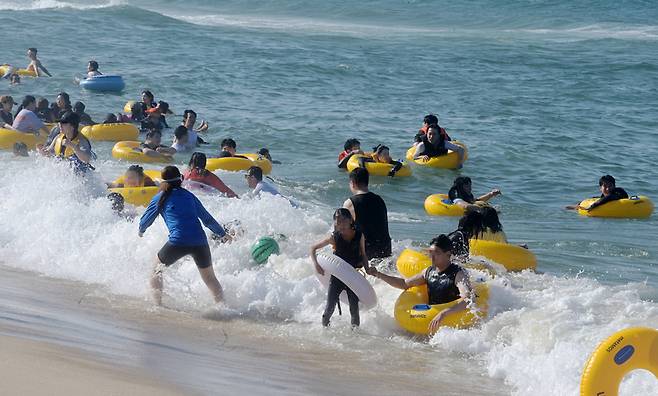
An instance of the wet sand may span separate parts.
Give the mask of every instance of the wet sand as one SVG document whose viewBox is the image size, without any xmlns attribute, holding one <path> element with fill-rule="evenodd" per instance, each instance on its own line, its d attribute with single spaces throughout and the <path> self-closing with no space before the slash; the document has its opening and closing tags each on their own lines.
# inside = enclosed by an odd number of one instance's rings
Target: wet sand
<svg viewBox="0 0 658 396">
<path fill-rule="evenodd" d="M 277 325 L 247 320 L 209 320 L 200 314 L 153 308 L 149 302 L 107 294 L 98 286 L 42 277 L 35 274 L 0 266 L 0 330 L 3 357 L 10 356 L 2 364 L 11 366 L 15 355 L 18 362 L 14 384 L 17 394 L 53 394 L 53 389 L 64 394 L 215 394 L 237 393 L 302 395 L 315 394 L 391 395 L 440 393 L 446 395 L 485 394 L 509 394 L 502 382 L 482 376 L 466 386 L 450 370 L 464 370 L 457 357 L 449 367 L 433 367 L 433 351 L 406 351 L 405 357 L 390 348 L 388 339 L 356 335 L 365 343 L 372 343 L 373 354 L 366 354 L 332 347 L 293 335 L 305 330 L 304 324 Z M 29 381 L 31 367 L 44 371 L 43 382 Z M 75 378 L 84 378 L 85 383 L 75 382 Z M 281 331 L 289 331 L 293 336 L 282 335 Z M 33 388 L 18 388 L 23 383 Z"/>
<path fill-rule="evenodd" d="M 51 396 L 88 395 L 161 395 L 168 396 L 189 394 L 175 386 L 163 382 L 140 370 L 100 362 L 78 349 L 58 346 L 56 344 L 30 340 L 18 337 L 0 336 L 0 372 L 2 372 L 2 393 L 8 395 L 47 395 Z"/>
</svg>

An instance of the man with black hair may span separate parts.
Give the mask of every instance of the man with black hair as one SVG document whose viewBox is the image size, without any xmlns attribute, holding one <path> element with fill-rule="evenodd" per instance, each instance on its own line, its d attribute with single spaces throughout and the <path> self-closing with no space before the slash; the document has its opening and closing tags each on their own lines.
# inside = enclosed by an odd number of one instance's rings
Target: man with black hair
<svg viewBox="0 0 658 396">
<path fill-rule="evenodd" d="M 355 154 L 364 154 L 360 147 L 360 141 L 354 138 L 350 138 L 345 142 L 344 147 L 344 151 L 339 154 L 338 159 L 338 167 L 344 170 L 347 166 L 347 163 L 351 157 Z"/>
<path fill-rule="evenodd" d="M 604 175 L 599 180 L 599 185 L 601 194 L 598 200 L 593 203 L 588 207 L 580 207 L 580 205 L 570 205 L 565 208 L 571 210 L 583 209 L 584 210 L 589 211 L 608 202 L 622 199 L 626 199 L 629 197 L 626 191 L 620 187 L 616 187 L 616 181 L 614 177 L 610 175 Z"/>
<path fill-rule="evenodd" d="M 438 329 L 446 315 L 466 310 L 471 302 L 475 301 L 475 294 L 469 280 L 468 274 L 459 266 L 453 263 L 451 259 L 453 249 L 451 239 L 442 234 L 431 240 L 428 250 L 432 264 L 424 271 L 408 279 L 392 276 L 380 272 L 372 265 L 367 273 L 380 279 L 394 287 L 405 290 L 417 286 L 427 285 L 429 305 L 444 304 L 457 300 L 461 300 L 451 307 L 442 311 L 430 322 L 428 330 L 432 334 Z"/>
<path fill-rule="evenodd" d="M 378 195 L 369 191 L 368 187 L 369 181 L 369 174 L 367 170 L 363 168 L 356 168 L 349 174 L 349 186 L 353 195 L 343 203 L 343 207 L 350 211 L 357 225 L 364 235 L 366 247 L 366 253 L 369 258 L 385 258 L 391 256 L 391 239 L 389 233 L 387 215 L 387 208 L 383 199 Z"/>
<path fill-rule="evenodd" d="M 27 55 L 30 60 L 30 62 L 26 68 L 27 70 L 35 73 L 36 77 L 40 77 L 43 75 L 39 72 L 42 71 L 51 78 L 52 76 L 47 69 L 43 66 L 41 62 L 37 57 L 37 48 L 28 48 Z"/>
</svg>

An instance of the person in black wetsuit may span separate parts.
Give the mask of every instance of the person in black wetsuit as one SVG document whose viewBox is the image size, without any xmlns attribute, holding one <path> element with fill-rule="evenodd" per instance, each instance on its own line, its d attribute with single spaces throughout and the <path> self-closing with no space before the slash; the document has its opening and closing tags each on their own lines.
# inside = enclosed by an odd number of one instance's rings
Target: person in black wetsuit
<svg viewBox="0 0 658 396">
<path fill-rule="evenodd" d="M 327 238 L 312 246 L 311 251 L 311 258 L 318 273 L 324 276 L 324 270 L 318 263 L 316 254 L 317 250 L 328 245 L 332 246 L 335 255 L 339 257 L 355 268 L 359 268 L 363 267 L 366 271 L 370 270 L 367 257 L 365 250 L 365 241 L 363 235 L 357 228 L 350 212 L 344 208 L 338 208 L 333 215 L 334 225 L 334 232 Z M 332 275 L 329 283 L 326 307 L 322 317 L 322 323 L 325 327 L 329 325 L 330 319 L 339 301 L 339 296 L 343 291 L 347 291 L 351 317 L 351 323 L 353 327 L 358 327 L 360 323 L 359 308 L 358 304 L 359 300 L 357 295 L 340 280 Z"/>
<path fill-rule="evenodd" d="M 442 234 L 432 239 L 428 251 L 431 259 L 432 265 L 420 273 L 408 279 L 391 276 L 380 272 L 372 266 L 368 273 L 399 289 L 406 289 L 416 286 L 427 285 L 429 301 L 429 305 L 443 304 L 460 299 L 462 300 L 451 307 L 440 312 L 429 324 L 429 333 L 434 333 L 439 327 L 444 317 L 451 313 L 465 310 L 473 300 L 475 296 L 467 274 L 462 268 L 451 262 L 452 242 L 446 235 Z"/>
<path fill-rule="evenodd" d="M 351 172 L 349 177 L 350 183 L 350 190 L 354 195 L 344 202 L 343 207 L 349 210 L 356 222 L 358 229 L 363 232 L 365 239 L 365 246 L 366 252 L 369 258 L 385 258 L 391 256 L 391 239 L 389 234 L 386 204 L 382 198 L 368 190 L 369 178 L 369 174 L 367 170 L 363 168 L 356 168 Z"/>
<path fill-rule="evenodd" d="M 600 178 L 599 183 L 601 194 L 598 200 L 593 203 L 588 207 L 580 207 L 580 205 L 570 205 L 565 208 L 571 210 L 583 209 L 584 210 L 589 211 L 608 202 L 630 198 L 624 188 L 616 187 L 616 181 L 614 177 L 610 175 L 605 175 Z"/>
<path fill-rule="evenodd" d="M 452 252 L 455 258 L 461 261 L 468 259 L 469 253 L 469 240 L 475 238 L 483 232 L 483 216 L 481 212 L 477 210 L 467 210 L 464 216 L 460 219 L 457 230 L 450 233 L 448 237 L 452 244 Z"/>
</svg>

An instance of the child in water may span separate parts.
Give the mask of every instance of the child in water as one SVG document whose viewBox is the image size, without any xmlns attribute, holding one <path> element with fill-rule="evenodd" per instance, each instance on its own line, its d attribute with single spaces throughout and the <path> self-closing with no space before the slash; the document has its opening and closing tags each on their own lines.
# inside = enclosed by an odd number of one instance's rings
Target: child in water
<svg viewBox="0 0 658 396">
<path fill-rule="evenodd" d="M 113 182 L 108 184 L 108 188 L 121 188 L 126 187 L 130 188 L 156 186 L 156 183 L 148 176 L 144 174 L 144 170 L 141 166 L 137 165 L 131 165 L 124 174 L 124 178 L 122 183 L 117 183 Z"/>
<path fill-rule="evenodd" d="M 369 157 L 362 157 L 358 158 L 360 167 L 365 168 L 365 162 L 390 164 L 393 167 L 387 175 L 391 177 L 395 176 L 396 172 L 400 170 L 403 165 L 401 162 L 393 160 L 390 155 L 390 151 L 388 147 L 380 144 L 373 149 L 374 153 Z"/>
<path fill-rule="evenodd" d="M 348 209 L 342 208 L 338 208 L 333 215 L 334 225 L 334 232 L 327 238 L 313 245 L 311 249 L 311 258 L 316 270 L 320 275 L 324 275 L 324 269 L 318 264 L 316 251 L 328 245 L 332 246 L 334 255 L 342 259 L 355 268 L 363 268 L 369 272 L 368 258 L 365 252 L 365 240 L 361 231 L 357 230 L 353 219 Z M 322 323 L 324 327 L 328 326 L 332 315 L 339 300 L 339 296 L 343 291 L 347 291 L 351 317 L 351 323 L 353 327 L 358 327 L 360 323 L 359 308 L 358 304 L 359 300 L 357 295 L 340 280 L 332 275 L 329 283 L 326 307 L 322 317 Z"/>
</svg>

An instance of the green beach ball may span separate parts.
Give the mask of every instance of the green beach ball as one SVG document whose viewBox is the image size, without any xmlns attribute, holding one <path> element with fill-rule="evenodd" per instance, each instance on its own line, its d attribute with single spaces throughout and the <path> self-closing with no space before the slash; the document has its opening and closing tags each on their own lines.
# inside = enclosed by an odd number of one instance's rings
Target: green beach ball
<svg viewBox="0 0 658 396">
<path fill-rule="evenodd" d="M 252 257 L 257 264 L 262 264 L 266 262 L 271 254 L 279 254 L 279 247 L 277 242 L 273 238 L 269 237 L 262 237 L 253 245 L 251 249 L 251 253 Z"/>
</svg>

